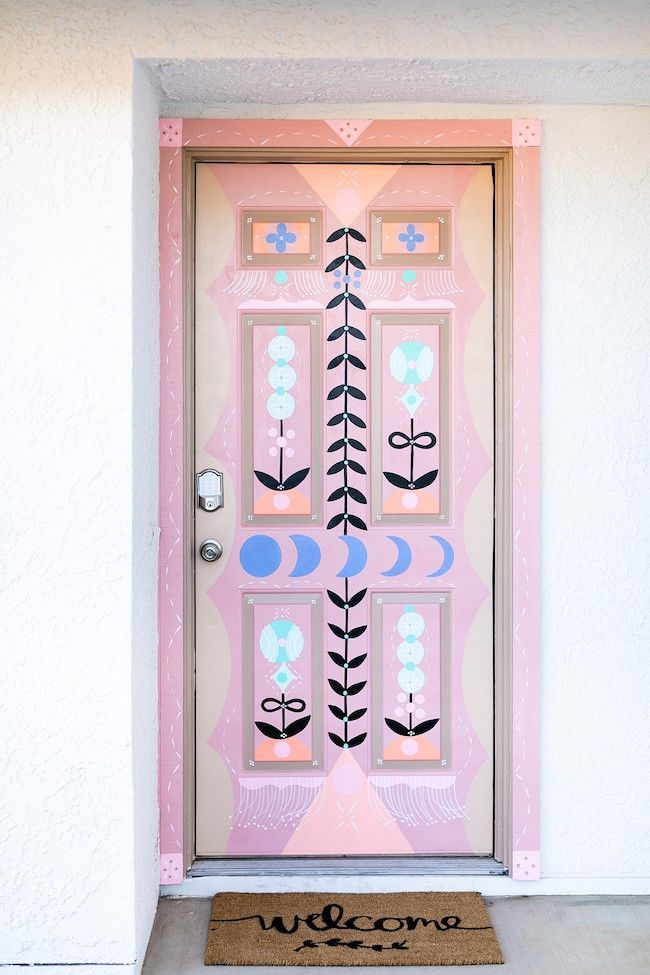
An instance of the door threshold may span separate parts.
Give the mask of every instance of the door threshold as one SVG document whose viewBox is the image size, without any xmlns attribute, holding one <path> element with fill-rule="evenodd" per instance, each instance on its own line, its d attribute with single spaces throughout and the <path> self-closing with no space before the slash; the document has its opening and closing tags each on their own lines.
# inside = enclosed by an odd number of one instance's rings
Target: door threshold
<svg viewBox="0 0 650 975">
<path fill-rule="evenodd" d="M 342 856 L 338 857 L 261 857 L 199 858 L 194 861 L 188 872 L 188 877 L 233 876 L 275 876 L 279 875 L 344 876 L 360 875 L 369 876 L 391 876 L 395 875 L 418 876 L 448 876 L 452 875 L 473 876 L 507 876 L 508 871 L 504 864 L 491 857 L 449 856 L 412 856 L 408 857 L 364 856 Z"/>
</svg>

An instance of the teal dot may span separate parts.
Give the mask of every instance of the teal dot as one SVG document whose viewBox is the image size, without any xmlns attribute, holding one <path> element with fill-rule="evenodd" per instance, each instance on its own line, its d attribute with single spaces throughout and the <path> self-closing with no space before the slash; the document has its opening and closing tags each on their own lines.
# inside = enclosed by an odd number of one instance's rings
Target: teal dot
<svg viewBox="0 0 650 975">
<path fill-rule="evenodd" d="M 415 663 L 411 661 L 410 661 L 405 664 L 405 668 L 409 671 L 413 671 L 415 668 Z"/>
<path fill-rule="evenodd" d="M 280 367 L 284 367 L 286 364 L 286 360 L 282 358 L 281 358 L 277 360 L 277 365 Z"/>
<path fill-rule="evenodd" d="M 278 396 L 282 396 L 285 394 L 285 390 L 283 386 L 278 386 L 275 390 Z"/>
<path fill-rule="evenodd" d="M 416 271 L 409 269 L 402 271 L 402 278 L 405 283 L 410 284 L 414 283 L 416 279 Z"/>
<path fill-rule="evenodd" d="M 287 675 L 283 673 L 281 673 L 277 675 L 276 679 L 279 683 L 283 683 L 287 681 Z"/>
<path fill-rule="evenodd" d="M 415 642 L 417 640 L 416 639 L 415 635 L 411 634 L 410 634 L 406 636 L 406 642 L 411 643 Z"/>
<path fill-rule="evenodd" d="M 412 604 L 408 604 L 404 606 L 404 612 L 406 613 L 410 613 L 414 612 L 414 607 Z"/>
<path fill-rule="evenodd" d="M 344 749 L 348 749 L 349 747 L 349 745 L 346 741 L 343 746 Z"/>
<path fill-rule="evenodd" d="M 411 405 L 415 404 L 417 401 L 416 396 L 413 394 L 409 394 L 406 398 L 407 404 Z"/>
<path fill-rule="evenodd" d="M 283 285 L 287 283 L 288 279 L 288 273 L 283 270 L 277 270 L 274 275 L 274 279 L 277 284 Z"/>
<path fill-rule="evenodd" d="M 278 335 L 282 335 L 286 334 L 287 330 L 287 326 L 285 325 L 279 325 L 276 330 Z"/>
</svg>

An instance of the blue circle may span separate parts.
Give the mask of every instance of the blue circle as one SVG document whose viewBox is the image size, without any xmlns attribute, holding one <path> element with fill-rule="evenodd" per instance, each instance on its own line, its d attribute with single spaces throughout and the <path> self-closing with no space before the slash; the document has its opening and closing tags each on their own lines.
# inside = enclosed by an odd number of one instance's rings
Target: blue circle
<svg viewBox="0 0 650 975">
<path fill-rule="evenodd" d="M 402 278 L 405 283 L 409 284 L 413 284 L 416 280 L 416 271 L 409 269 L 407 269 L 402 272 Z"/>
<path fill-rule="evenodd" d="M 246 573 L 257 578 L 269 576 L 279 569 L 282 557 L 280 547 L 277 541 L 270 536 L 261 534 L 249 537 L 243 544 L 240 550 L 239 557 L 242 567 Z"/>
<path fill-rule="evenodd" d="M 277 270 L 274 275 L 274 279 L 277 284 L 283 285 L 287 283 L 288 279 L 288 273 L 283 270 Z"/>
</svg>

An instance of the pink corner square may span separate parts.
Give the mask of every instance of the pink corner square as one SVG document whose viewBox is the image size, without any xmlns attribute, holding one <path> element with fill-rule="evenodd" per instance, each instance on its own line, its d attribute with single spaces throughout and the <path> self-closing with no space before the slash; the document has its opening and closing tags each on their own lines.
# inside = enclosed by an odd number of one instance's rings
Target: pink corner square
<svg viewBox="0 0 650 975">
<path fill-rule="evenodd" d="M 182 118 L 161 118 L 159 121 L 159 146 L 180 147 L 182 136 Z"/>
<path fill-rule="evenodd" d="M 541 144 L 541 119 L 512 119 L 512 145 L 515 147 L 539 147 Z"/>
<path fill-rule="evenodd" d="M 183 867 L 183 857 L 181 853 L 175 853 L 173 854 L 161 854 L 160 859 L 160 885 L 167 885 L 178 884 L 182 882 L 184 878 Z"/>
<path fill-rule="evenodd" d="M 513 854 L 511 875 L 513 880 L 539 880 L 541 876 L 540 851 L 514 851 Z"/>
</svg>

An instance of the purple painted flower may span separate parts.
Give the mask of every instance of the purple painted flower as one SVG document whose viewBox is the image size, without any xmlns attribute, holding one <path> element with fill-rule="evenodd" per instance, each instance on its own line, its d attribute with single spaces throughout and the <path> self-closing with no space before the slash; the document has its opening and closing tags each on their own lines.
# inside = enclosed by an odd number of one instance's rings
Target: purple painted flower
<svg viewBox="0 0 650 975">
<path fill-rule="evenodd" d="M 297 234 L 287 231 L 287 225 L 284 223 L 278 223 L 275 233 L 267 234 L 265 239 L 267 243 L 275 245 L 276 252 L 281 254 L 286 251 L 286 245 L 297 242 Z"/>
<path fill-rule="evenodd" d="M 424 235 L 416 232 L 414 223 L 409 223 L 406 229 L 406 233 L 402 233 L 398 235 L 398 239 L 402 242 L 406 243 L 406 248 L 408 252 L 413 252 L 416 248 L 417 244 L 424 241 Z"/>
</svg>

